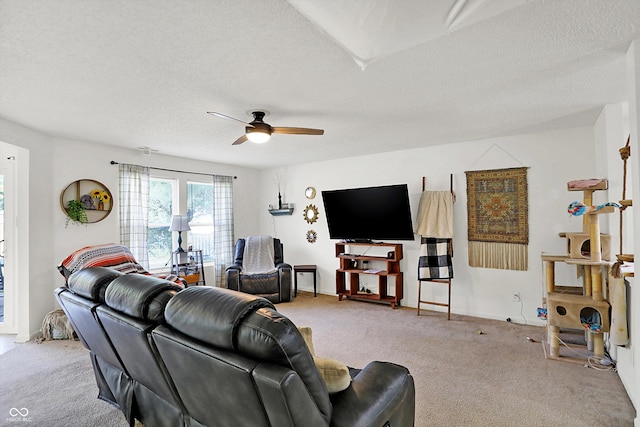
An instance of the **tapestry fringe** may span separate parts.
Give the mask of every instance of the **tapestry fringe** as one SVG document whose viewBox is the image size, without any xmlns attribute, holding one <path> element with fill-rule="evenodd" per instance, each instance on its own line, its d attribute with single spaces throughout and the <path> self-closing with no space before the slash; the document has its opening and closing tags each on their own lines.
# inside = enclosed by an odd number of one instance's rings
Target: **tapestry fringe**
<svg viewBox="0 0 640 427">
<path fill-rule="evenodd" d="M 524 271 L 528 271 L 528 244 L 499 243 L 493 242 L 468 241 L 469 255 L 469 266 L 474 267 L 514 270 Z"/>
<path fill-rule="evenodd" d="M 75 332 L 71 324 L 68 320 L 63 310 L 58 309 L 51 312 L 46 315 L 42 322 L 41 330 L 44 340 L 63 339 L 74 339 Z"/>
</svg>

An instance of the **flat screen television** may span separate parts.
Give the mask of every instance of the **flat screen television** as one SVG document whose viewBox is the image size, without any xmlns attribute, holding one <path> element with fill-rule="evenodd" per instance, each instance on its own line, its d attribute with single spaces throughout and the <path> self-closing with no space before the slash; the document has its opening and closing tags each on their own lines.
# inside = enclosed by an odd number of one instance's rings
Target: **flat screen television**
<svg viewBox="0 0 640 427">
<path fill-rule="evenodd" d="M 414 240 L 414 237 L 407 184 L 322 191 L 322 195 L 329 232 L 331 239 L 340 239 L 348 241 L 361 242 L 397 240 Z"/>
</svg>

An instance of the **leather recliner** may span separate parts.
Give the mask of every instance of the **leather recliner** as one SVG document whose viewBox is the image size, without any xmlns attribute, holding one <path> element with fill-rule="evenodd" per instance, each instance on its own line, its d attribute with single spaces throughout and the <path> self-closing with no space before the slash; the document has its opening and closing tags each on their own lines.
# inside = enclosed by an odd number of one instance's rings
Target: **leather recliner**
<svg viewBox="0 0 640 427">
<path fill-rule="evenodd" d="M 87 269 L 82 273 L 68 279 L 65 286 L 57 288 L 54 292 L 55 297 L 72 325 L 80 341 L 89 350 L 98 389 L 98 398 L 118 407 L 130 420 L 130 405 L 132 398 L 132 390 L 130 386 L 130 378 L 111 341 L 104 331 L 96 315 L 96 308 L 104 304 L 104 297 L 107 286 L 116 278 L 124 274 L 117 271 L 99 267 Z M 116 394 L 111 390 L 120 390 Z"/>
<path fill-rule="evenodd" d="M 415 394 L 413 379 L 405 367 L 385 362 L 371 362 L 363 370 L 352 370 L 352 383 L 345 391 L 330 395 L 299 330 L 289 319 L 277 312 L 272 303 L 265 299 L 222 288 L 193 287 L 181 291 L 167 305 L 165 312 L 166 323 L 153 330 L 152 336 L 191 417 L 201 425 L 235 427 L 240 425 L 286 427 L 303 426 L 307 427 L 414 426 Z M 194 375 L 195 368 L 200 375 Z"/>
<path fill-rule="evenodd" d="M 184 425 L 184 410 L 161 360 L 155 352 L 155 347 L 149 340 L 149 331 L 164 320 L 164 308 L 168 300 L 183 288 L 175 283 L 155 277 L 137 274 L 126 274 L 104 267 L 92 267 L 77 271 L 69 276 L 66 285 L 55 290 L 54 294 L 84 346 L 89 350 L 99 392 L 98 397 L 112 404 L 121 410 L 131 426 L 136 418 L 147 425 L 171 427 Z"/>
<path fill-rule="evenodd" d="M 168 302 L 183 287 L 162 279 L 136 274 L 131 274 L 114 279 L 105 291 L 105 304 L 97 307 L 96 312 L 98 319 L 112 343 L 132 381 L 134 401 L 132 415 L 146 426 L 173 427 L 185 424 L 185 413 L 184 406 L 167 371 L 163 361 L 159 356 L 154 344 L 149 338 L 150 332 L 164 321 L 164 309 Z"/>
<path fill-rule="evenodd" d="M 273 237 L 274 253 L 274 265 L 275 271 L 265 273 L 253 274 L 243 274 L 243 261 L 246 242 L 246 239 L 242 238 L 237 240 L 234 253 L 234 263 L 226 268 L 226 280 L 228 288 L 234 290 L 263 297 L 274 303 L 287 302 L 291 300 L 292 266 L 284 262 L 283 245 L 279 239 Z"/>
<path fill-rule="evenodd" d="M 415 392 L 413 379 L 405 367 L 385 362 L 371 362 L 363 369 L 350 369 L 352 380 L 348 388 L 330 395 L 299 330 L 289 319 L 277 312 L 273 304 L 267 299 L 231 290 L 211 287 L 192 287 L 181 290 L 173 283 L 147 276 L 111 274 L 99 268 L 76 272 L 68 279 L 69 286 L 56 289 L 56 295 L 75 328 L 82 322 L 92 323 L 91 328 L 84 328 L 78 334 L 101 364 L 94 364 L 99 387 L 106 387 L 114 404 L 122 410 L 131 425 L 136 418 L 149 426 L 235 426 L 295 427 L 414 426 Z M 78 298 L 93 302 L 76 304 Z M 114 357 L 115 361 L 105 362 L 106 357 Z"/>
</svg>

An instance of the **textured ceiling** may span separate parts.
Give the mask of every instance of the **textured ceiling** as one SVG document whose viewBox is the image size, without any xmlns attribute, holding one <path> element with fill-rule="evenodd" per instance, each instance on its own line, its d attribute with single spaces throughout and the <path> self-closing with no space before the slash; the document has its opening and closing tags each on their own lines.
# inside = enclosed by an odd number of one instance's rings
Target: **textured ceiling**
<svg viewBox="0 0 640 427">
<path fill-rule="evenodd" d="M 512 8 L 522 5 L 527 0 L 446 0 L 414 1 L 409 2 L 386 0 L 325 0 L 321 2 L 314 0 L 289 0 L 289 2 L 313 23 L 330 36 L 352 56 L 354 60 L 364 70 L 368 64 L 393 54 L 443 36 L 462 27 L 491 17 Z"/>
<path fill-rule="evenodd" d="M 235 0 L 0 0 L 0 117 L 54 136 L 131 148 L 149 147 L 163 154 L 262 168 L 568 127 L 592 125 L 604 104 L 626 101 L 625 51 L 630 41 L 640 37 L 640 0 L 563 0 L 535 1 L 477 0 L 353 1 L 357 7 L 338 7 L 339 1 L 312 2 L 326 6 L 320 10 L 309 1 Z M 325 136 L 274 135 L 267 144 L 230 146 L 243 132 L 242 124 L 205 114 L 212 110 L 249 122 L 248 110 L 263 108 L 272 113 L 265 120 L 273 126 L 325 128 Z"/>
</svg>

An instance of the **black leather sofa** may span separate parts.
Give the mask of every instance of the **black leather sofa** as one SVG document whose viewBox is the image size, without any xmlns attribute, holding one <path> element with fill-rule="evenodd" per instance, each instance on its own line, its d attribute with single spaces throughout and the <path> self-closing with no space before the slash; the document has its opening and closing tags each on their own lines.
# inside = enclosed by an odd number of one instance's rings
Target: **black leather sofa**
<svg viewBox="0 0 640 427">
<path fill-rule="evenodd" d="M 230 290 L 210 287 L 191 287 L 185 289 L 162 279 L 136 274 L 123 274 L 106 268 L 96 267 L 78 271 L 69 277 L 66 285 L 55 290 L 56 297 L 90 354 L 99 391 L 98 397 L 118 407 L 132 426 L 136 418 L 147 427 L 164 426 L 254 426 L 258 427 L 317 426 L 353 427 L 362 426 L 414 426 L 415 392 L 413 379 L 405 367 L 385 362 L 371 362 L 363 369 L 350 369 L 352 384 L 342 392 L 330 394 L 299 331 L 291 321 L 279 313 L 267 299 Z"/>
</svg>

